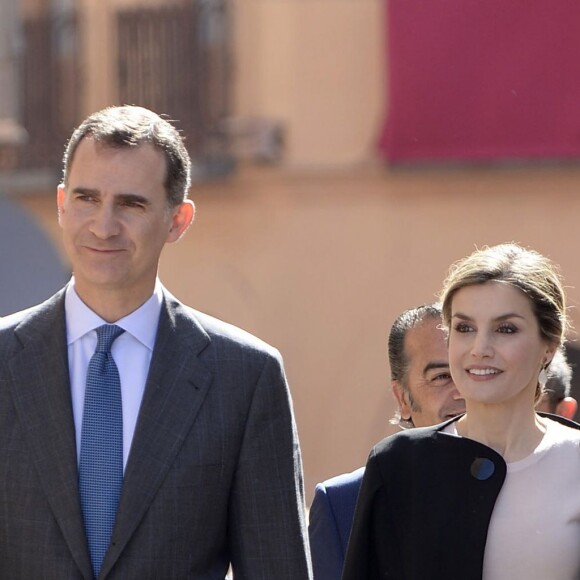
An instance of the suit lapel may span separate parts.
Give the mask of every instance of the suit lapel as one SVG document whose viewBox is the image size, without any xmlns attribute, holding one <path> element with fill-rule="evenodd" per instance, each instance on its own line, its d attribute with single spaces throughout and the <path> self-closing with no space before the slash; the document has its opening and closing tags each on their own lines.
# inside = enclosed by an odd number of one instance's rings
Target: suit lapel
<svg viewBox="0 0 580 580">
<path fill-rule="evenodd" d="M 92 576 L 78 494 L 78 477 L 74 422 L 72 414 L 63 293 L 61 292 L 37 309 L 16 328 L 16 336 L 23 347 L 7 361 L 8 382 L 17 414 L 27 443 L 31 451 L 42 487 L 67 544 L 79 568 L 87 579 Z"/>
<path fill-rule="evenodd" d="M 178 301 L 166 293 L 160 318 L 156 341 L 143 399 L 126 469 L 122 495 L 113 536 L 115 544 L 106 555 L 101 573 L 106 574 L 113 566 L 146 512 L 192 425 L 210 386 L 211 374 L 207 367 L 199 361 L 198 354 L 208 346 L 210 340 L 206 332 Z"/>
</svg>

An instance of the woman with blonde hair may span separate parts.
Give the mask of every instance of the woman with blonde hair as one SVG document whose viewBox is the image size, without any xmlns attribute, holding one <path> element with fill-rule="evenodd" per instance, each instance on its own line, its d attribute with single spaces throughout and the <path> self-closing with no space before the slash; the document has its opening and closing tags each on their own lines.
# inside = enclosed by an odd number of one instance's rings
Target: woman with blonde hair
<svg viewBox="0 0 580 580">
<path fill-rule="evenodd" d="M 419 580 L 459 579 L 464 580 L 570 580 L 580 578 L 580 424 L 551 415 L 536 413 L 535 405 L 542 396 L 547 371 L 554 354 L 562 347 L 567 329 L 566 299 L 557 267 L 543 255 L 510 243 L 478 250 L 452 266 L 441 293 L 444 324 L 448 331 L 449 363 L 454 382 L 466 402 L 466 414 L 434 427 L 405 431 L 382 440 L 370 453 L 360 494 L 342 580 L 392 579 Z"/>
</svg>

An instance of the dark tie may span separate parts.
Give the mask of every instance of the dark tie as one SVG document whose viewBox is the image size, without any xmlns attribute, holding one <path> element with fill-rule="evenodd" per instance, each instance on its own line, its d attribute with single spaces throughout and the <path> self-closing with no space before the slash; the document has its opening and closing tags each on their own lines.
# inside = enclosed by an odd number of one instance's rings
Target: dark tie
<svg viewBox="0 0 580 580">
<path fill-rule="evenodd" d="M 104 325 L 96 329 L 98 340 L 97 348 L 88 365 L 81 438 L 79 477 L 80 497 L 91 560 L 95 577 L 98 577 L 104 556 L 109 546 L 114 525 L 121 492 L 123 477 L 123 444 L 121 388 L 118 370 L 111 354 L 112 343 L 125 330 L 115 325 Z"/>
</svg>

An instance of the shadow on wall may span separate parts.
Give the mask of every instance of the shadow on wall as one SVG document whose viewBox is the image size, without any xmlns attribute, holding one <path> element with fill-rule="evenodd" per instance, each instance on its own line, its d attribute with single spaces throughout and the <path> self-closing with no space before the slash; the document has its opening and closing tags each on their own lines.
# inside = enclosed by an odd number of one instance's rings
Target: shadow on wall
<svg viewBox="0 0 580 580">
<path fill-rule="evenodd" d="M 66 283 L 70 277 L 70 272 L 65 269 L 51 241 L 34 221 L 17 205 L 0 194 L 0 317 L 43 301 Z"/>
</svg>

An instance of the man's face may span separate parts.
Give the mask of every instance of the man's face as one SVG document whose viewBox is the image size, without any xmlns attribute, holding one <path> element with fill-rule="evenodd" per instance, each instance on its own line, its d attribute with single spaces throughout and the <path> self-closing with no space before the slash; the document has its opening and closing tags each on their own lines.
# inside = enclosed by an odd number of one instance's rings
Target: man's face
<svg viewBox="0 0 580 580">
<path fill-rule="evenodd" d="M 134 148 L 113 148 L 101 145 L 88 136 L 81 141 L 74 155 L 66 190 L 61 186 L 58 191 L 59 222 L 63 231 L 64 245 L 72 264 L 77 291 L 85 301 L 104 293 L 119 293 L 132 301 L 146 300 L 153 290 L 160 254 L 165 243 L 175 241 L 187 227 L 193 218 L 193 205 L 189 203 L 170 209 L 167 204 L 165 186 L 166 161 L 162 153 L 147 142 Z"/>
<path fill-rule="evenodd" d="M 398 381 L 392 381 L 393 391 L 399 403 L 402 419 L 411 419 L 415 427 L 434 425 L 465 411 L 465 403 L 456 389 L 450 374 L 445 333 L 439 328 L 441 320 L 429 318 L 407 332 L 405 338 L 405 349 L 408 365 L 405 385 L 410 393 L 406 392 Z"/>
</svg>

